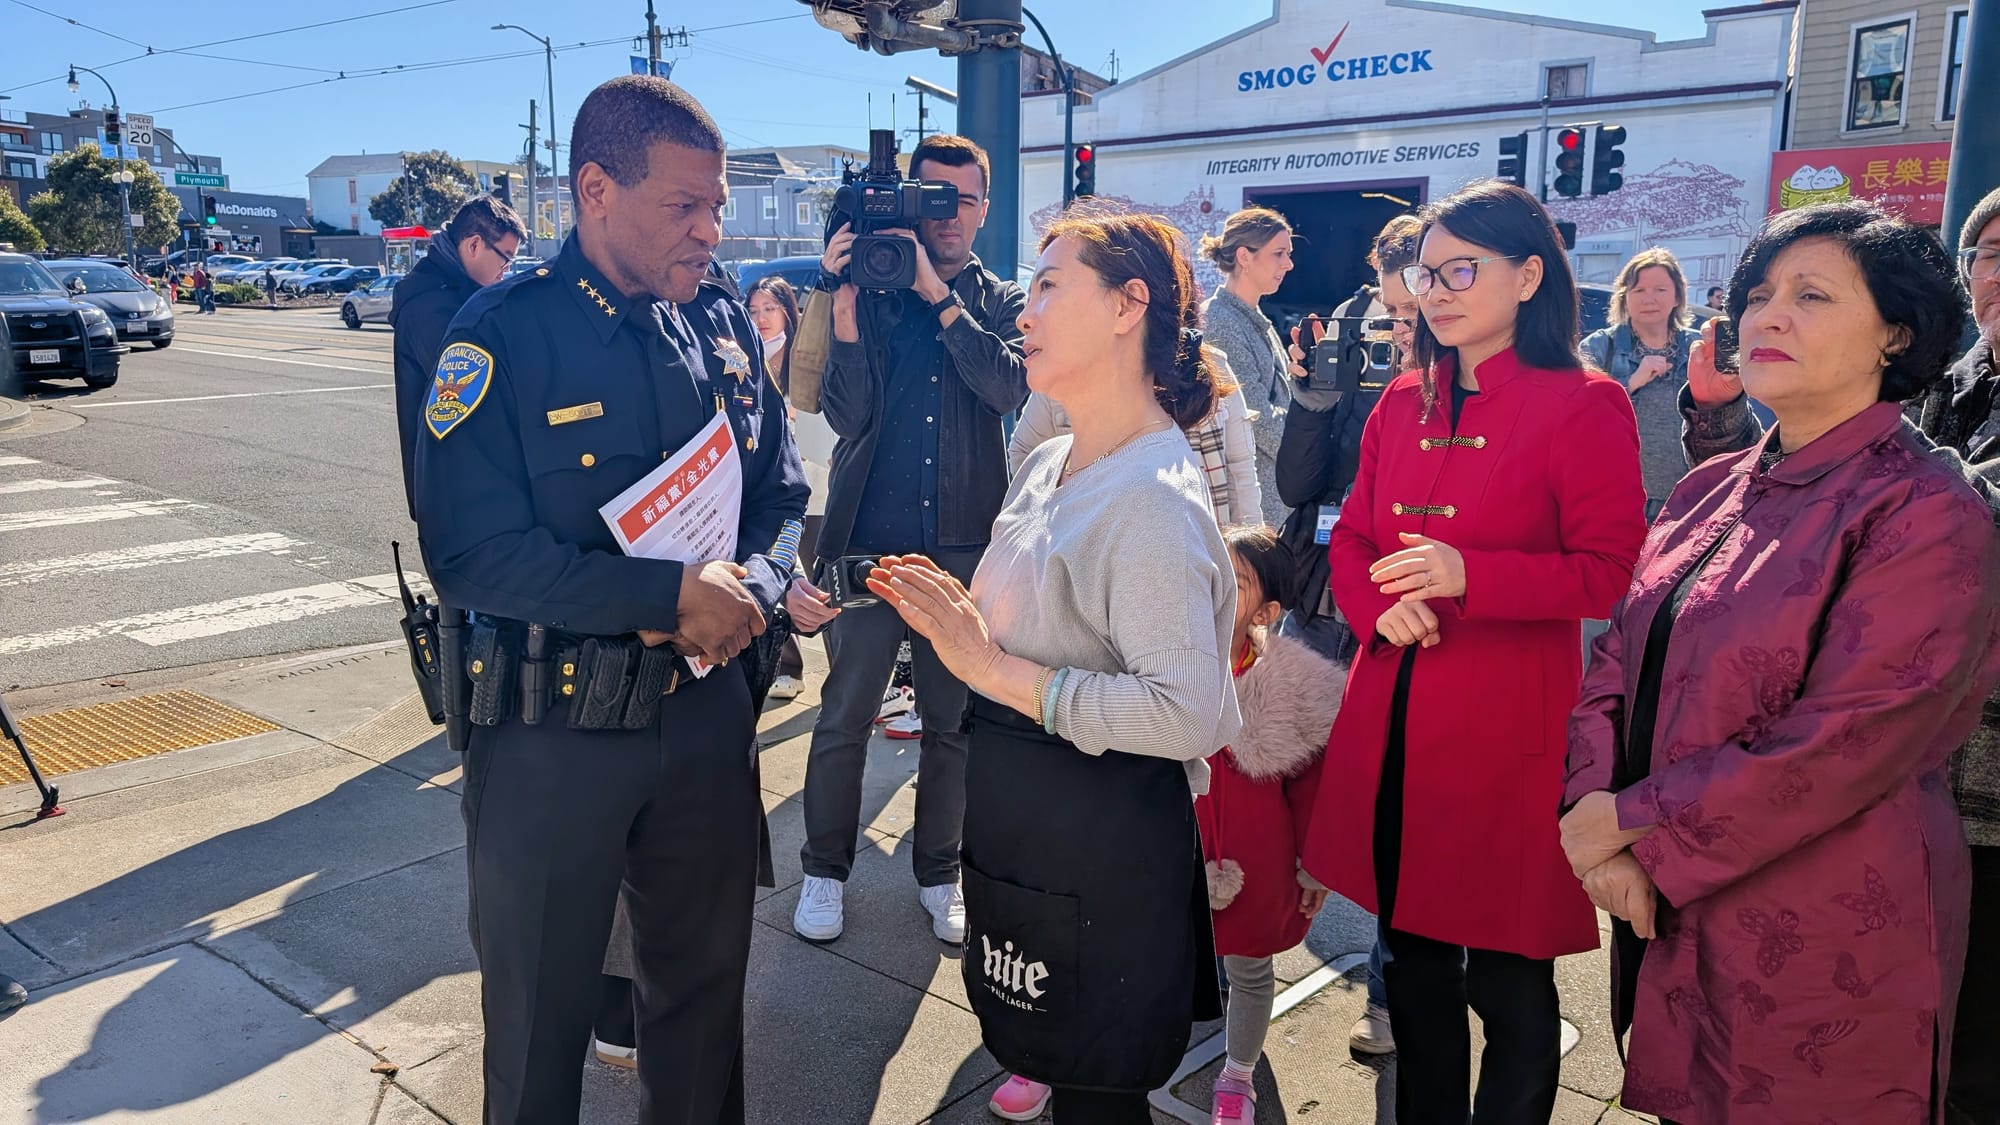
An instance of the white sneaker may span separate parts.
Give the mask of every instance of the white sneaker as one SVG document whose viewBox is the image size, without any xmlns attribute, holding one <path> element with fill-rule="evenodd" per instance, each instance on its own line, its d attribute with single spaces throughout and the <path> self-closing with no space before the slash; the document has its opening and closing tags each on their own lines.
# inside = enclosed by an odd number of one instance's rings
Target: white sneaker
<svg viewBox="0 0 2000 1125">
<path fill-rule="evenodd" d="M 1370 1003 L 1362 1016 L 1353 1027 L 1350 1034 L 1350 1047 L 1354 1050 L 1369 1055 L 1384 1055 L 1396 1051 L 1389 1014 L 1385 1007 Z"/>
<path fill-rule="evenodd" d="M 609 1044 L 601 1040 L 593 1039 L 595 1055 L 599 1062 L 608 1065 L 628 1069 L 636 1069 L 637 1047 L 626 1047 Z"/>
<path fill-rule="evenodd" d="M 939 940 L 953 945 L 963 944 L 966 936 L 965 906 L 961 886 L 956 883 L 920 888 L 920 902 L 933 919 L 933 932 Z"/>
<path fill-rule="evenodd" d="M 835 879 L 805 875 L 793 921 L 795 932 L 806 941 L 823 944 L 839 939 L 844 929 L 844 883 Z"/>
<path fill-rule="evenodd" d="M 896 715 L 911 711 L 914 707 L 914 692 L 908 688 L 899 688 L 891 686 L 885 694 L 875 721 L 881 724 Z"/>
<path fill-rule="evenodd" d="M 802 693 L 804 685 L 799 678 L 788 675 L 780 675 L 774 679 L 768 692 L 768 699 L 789 701 L 795 699 Z"/>
<path fill-rule="evenodd" d="M 887 721 L 883 726 L 886 737 L 896 740 L 911 740 L 920 739 L 922 735 L 922 726 L 920 715 L 912 710 Z"/>
</svg>

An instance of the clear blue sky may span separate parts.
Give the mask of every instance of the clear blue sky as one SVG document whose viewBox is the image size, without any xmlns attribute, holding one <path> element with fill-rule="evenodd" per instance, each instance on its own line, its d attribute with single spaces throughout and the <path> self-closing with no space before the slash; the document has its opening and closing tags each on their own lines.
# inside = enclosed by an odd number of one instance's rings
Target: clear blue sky
<svg viewBox="0 0 2000 1125">
<path fill-rule="evenodd" d="M 645 29 L 643 0 L 360 0 L 350 5 L 307 5 L 231 0 L 0 0 L 0 90 L 10 111 L 65 112 L 83 100 L 108 105 L 102 84 L 82 74 L 80 93 L 70 94 L 63 81 L 69 62 L 101 69 L 128 111 L 151 112 L 191 152 L 222 157 L 234 190 L 303 195 L 306 173 L 327 155 L 443 148 L 461 158 L 506 160 L 521 152 L 527 99 L 545 100 L 542 48 L 517 31 L 488 31 L 494 23 L 515 23 L 555 39 L 556 104 L 565 126 L 584 94 L 604 79 L 629 71 L 628 58 Z M 799 0 L 655 0 L 662 26 L 688 28 L 687 46 L 670 48 L 675 78 L 699 96 L 736 146 L 837 143 L 865 147 L 871 93 L 876 124 L 889 126 L 893 95 L 898 128 L 914 126 L 915 102 L 902 86 L 907 74 L 955 87 L 955 63 L 925 51 L 887 57 L 864 53 L 817 26 Z M 1042 0 L 1032 4 L 1069 62 L 1104 74 L 1113 50 L 1127 78 L 1264 18 L 1269 0 Z M 1625 21 L 1671 39 L 1700 35 L 1702 2 L 1662 0 Z M 1481 6 L 1580 20 L 1605 20 L 1602 0 L 1490 0 Z M 936 107 L 933 124 L 952 127 L 951 107 Z M 337 19 L 331 26 L 286 30 Z"/>
</svg>

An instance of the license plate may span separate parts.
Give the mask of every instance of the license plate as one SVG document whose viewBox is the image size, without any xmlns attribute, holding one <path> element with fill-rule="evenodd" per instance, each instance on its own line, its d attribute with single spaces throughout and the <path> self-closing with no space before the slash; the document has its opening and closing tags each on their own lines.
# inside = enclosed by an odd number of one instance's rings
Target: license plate
<svg viewBox="0 0 2000 1125">
<path fill-rule="evenodd" d="M 31 364 L 52 364 L 61 362 L 61 353 L 59 349 L 35 349 L 30 351 L 29 356 Z"/>
</svg>

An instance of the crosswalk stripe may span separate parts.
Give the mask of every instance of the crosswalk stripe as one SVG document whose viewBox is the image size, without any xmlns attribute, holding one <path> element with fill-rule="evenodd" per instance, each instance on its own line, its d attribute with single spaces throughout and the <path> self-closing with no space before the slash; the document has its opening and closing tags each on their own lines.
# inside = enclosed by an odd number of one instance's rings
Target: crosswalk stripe
<svg viewBox="0 0 2000 1125">
<path fill-rule="evenodd" d="M 87 403 L 66 404 L 65 409 L 77 410 L 211 401 L 255 397 L 272 397 L 393 388 L 394 384 L 371 384 L 363 385 L 256 392 L 245 392 L 170 398 L 136 399 Z"/>
<path fill-rule="evenodd" d="M 72 480 L 32 479 L 0 484 L 0 495 L 16 494 L 41 491 L 95 488 L 119 484 L 119 481 L 98 477 L 88 477 Z"/>
<path fill-rule="evenodd" d="M 175 514 L 188 509 L 203 507 L 187 500 L 168 499 L 121 502 L 15 513 L 0 514 L 0 533 L 24 530 L 120 520 L 136 517 Z"/>
<path fill-rule="evenodd" d="M 154 647 L 312 617 L 349 608 L 388 607 L 387 599 L 395 588 L 395 576 L 391 573 L 341 582 L 330 582 L 170 609 L 16 637 L 0 638 L 0 656 L 15 655 L 112 636 L 123 636 Z M 385 617 L 385 636 L 393 629 Z"/>
<path fill-rule="evenodd" d="M 172 541 L 129 548 L 0 565 L 0 588 L 32 584 L 52 578 L 67 579 L 89 574 L 126 571 L 167 564 L 257 553 L 280 553 L 306 545 L 281 534 L 267 532 Z"/>
<path fill-rule="evenodd" d="M 286 358 L 263 353 L 246 353 L 183 347 L 179 351 L 226 358 L 236 358 L 249 360 L 259 363 L 272 363 L 375 374 L 380 373 L 380 367 L 363 367 Z M 393 366 L 393 357 L 385 357 L 381 367 Z"/>
<path fill-rule="evenodd" d="M 13 467 L 40 464 L 36 459 L 15 455 L 0 456 L 0 467 Z"/>
</svg>

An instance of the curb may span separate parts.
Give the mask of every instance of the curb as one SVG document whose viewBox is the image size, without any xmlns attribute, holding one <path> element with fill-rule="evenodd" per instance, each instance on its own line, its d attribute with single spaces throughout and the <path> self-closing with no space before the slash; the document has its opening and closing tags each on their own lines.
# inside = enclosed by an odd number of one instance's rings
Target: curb
<svg viewBox="0 0 2000 1125">
<path fill-rule="evenodd" d="M 5 431 L 23 424 L 31 418 L 31 409 L 27 404 L 15 399 L 0 396 L 0 431 Z"/>
</svg>

